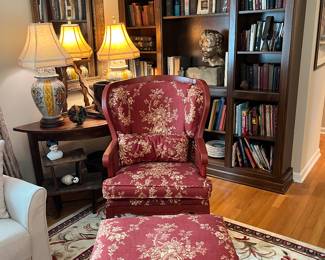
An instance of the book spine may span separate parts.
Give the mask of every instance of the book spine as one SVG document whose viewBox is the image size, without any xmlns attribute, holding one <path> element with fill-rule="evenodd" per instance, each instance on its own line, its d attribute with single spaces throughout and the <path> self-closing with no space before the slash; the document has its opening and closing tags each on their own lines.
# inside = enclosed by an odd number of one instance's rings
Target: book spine
<svg viewBox="0 0 325 260">
<path fill-rule="evenodd" d="M 194 15 L 197 14 L 197 10 L 198 0 L 190 0 L 190 15 Z"/>
<path fill-rule="evenodd" d="M 236 160 L 237 162 L 236 158 L 237 146 L 237 142 L 235 142 L 232 147 L 232 167 L 235 167 L 236 165 Z"/>
<path fill-rule="evenodd" d="M 248 163 L 245 152 L 242 140 L 243 139 L 239 138 L 239 144 L 240 150 L 243 160 L 243 162 L 244 166 L 248 166 Z"/>
<path fill-rule="evenodd" d="M 254 51 L 255 42 L 256 36 L 256 29 L 257 25 L 256 24 L 252 24 L 251 26 L 250 39 L 249 51 Z"/>
<path fill-rule="evenodd" d="M 213 127 L 216 119 L 216 115 L 218 103 L 218 99 L 214 99 L 213 101 L 212 108 L 210 114 L 210 118 L 208 126 L 208 130 L 213 130 Z"/>
<path fill-rule="evenodd" d="M 174 0 L 174 15 L 176 16 L 180 16 L 181 14 L 181 0 Z"/>
<path fill-rule="evenodd" d="M 180 15 L 183 16 L 185 15 L 185 0 L 180 0 Z"/>
<path fill-rule="evenodd" d="M 190 0 L 185 0 L 184 5 L 184 15 L 186 16 L 190 15 Z"/>
<path fill-rule="evenodd" d="M 166 0 L 166 16 L 173 16 L 174 14 L 173 10 L 174 6 L 173 4 L 173 0 Z"/>
</svg>

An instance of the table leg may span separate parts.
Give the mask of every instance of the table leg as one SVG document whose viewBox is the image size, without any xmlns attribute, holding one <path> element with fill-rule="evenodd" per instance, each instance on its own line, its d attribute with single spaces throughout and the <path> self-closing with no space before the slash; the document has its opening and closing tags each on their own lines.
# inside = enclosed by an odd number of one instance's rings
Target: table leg
<svg viewBox="0 0 325 260">
<path fill-rule="evenodd" d="M 35 173 L 36 183 L 41 186 L 43 181 L 43 172 L 40 154 L 38 140 L 34 135 L 30 134 L 28 134 L 29 145 L 31 154 L 34 171 Z"/>
<path fill-rule="evenodd" d="M 60 217 L 62 207 L 62 203 L 61 196 L 59 195 L 55 196 L 53 196 L 53 198 L 55 209 L 55 217 L 58 218 Z"/>
</svg>

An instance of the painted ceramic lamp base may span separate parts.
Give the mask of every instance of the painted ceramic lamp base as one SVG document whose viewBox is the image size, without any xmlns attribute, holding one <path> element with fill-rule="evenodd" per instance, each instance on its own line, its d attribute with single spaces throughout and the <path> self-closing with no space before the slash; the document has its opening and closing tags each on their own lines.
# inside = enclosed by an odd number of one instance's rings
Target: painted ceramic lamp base
<svg viewBox="0 0 325 260">
<path fill-rule="evenodd" d="M 57 75 L 51 75 L 46 77 L 36 76 L 36 81 L 33 83 L 31 91 L 33 99 L 36 105 L 43 116 L 40 122 L 42 128 L 50 128 L 59 126 L 65 124 L 62 115 L 61 115 L 65 99 L 66 99 L 65 88 L 64 84 L 59 80 L 57 79 Z"/>
</svg>

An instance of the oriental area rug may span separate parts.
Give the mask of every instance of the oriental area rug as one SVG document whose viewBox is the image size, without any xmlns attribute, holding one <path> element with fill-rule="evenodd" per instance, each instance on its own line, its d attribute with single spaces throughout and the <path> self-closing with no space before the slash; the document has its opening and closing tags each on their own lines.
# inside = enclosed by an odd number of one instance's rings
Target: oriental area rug
<svg viewBox="0 0 325 260">
<path fill-rule="evenodd" d="M 239 259 L 256 260 L 269 259 L 290 260 L 325 259 L 325 250 L 317 247 L 257 228 L 225 218 L 225 222 L 237 253 Z M 103 206 L 96 214 L 92 213 L 90 205 L 60 221 L 49 228 L 50 246 L 53 260 L 84 260 L 89 259 L 99 226 L 100 221 L 105 218 Z"/>
</svg>

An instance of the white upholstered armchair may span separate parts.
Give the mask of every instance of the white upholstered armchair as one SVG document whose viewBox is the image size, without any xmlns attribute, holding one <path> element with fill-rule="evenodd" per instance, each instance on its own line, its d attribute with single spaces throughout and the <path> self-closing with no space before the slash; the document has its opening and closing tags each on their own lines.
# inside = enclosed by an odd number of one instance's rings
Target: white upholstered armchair
<svg viewBox="0 0 325 260">
<path fill-rule="evenodd" d="M 4 195 L 5 201 L 10 218 L 8 219 L 0 219 L 0 259 L 7 260 L 23 260 L 27 259 L 38 260 L 47 260 L 51 259 L 48 239 L 48 234 L 46 218 L 46 190 L 43 188 L 15 178 L 4 176 Z"/>
</svg>

